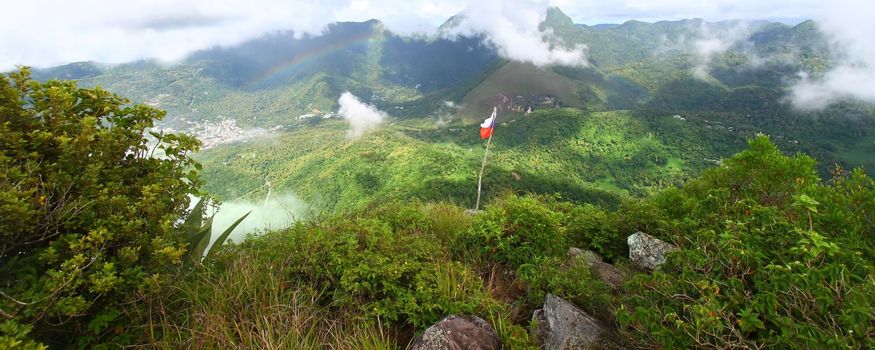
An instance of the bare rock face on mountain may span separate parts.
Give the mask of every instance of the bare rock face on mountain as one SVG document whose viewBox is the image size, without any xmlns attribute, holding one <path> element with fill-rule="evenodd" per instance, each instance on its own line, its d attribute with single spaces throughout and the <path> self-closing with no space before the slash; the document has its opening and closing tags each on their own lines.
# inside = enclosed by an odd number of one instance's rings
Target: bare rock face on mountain
<svg viewBox="0 0 875 350">
<path fill-rule="evenodd" d="M 585 259 L 584 261 L 590 268 L 594 276 L 603 282 L 612 289 L 616 289 L 626 281 L 628 274 L 611 264 L 603 262 L 601 257 L 594 252 L 572 247 L 567 252 L 566 257 L 569 264 L 573 264 L 580 259 Z"/>
<path fill-rule="evenodd" d="M 466 315 L 460 316 L 450 315 L 429 328 L 414 341 L 410 349 L 415 350 L 496 350 L 501 349 L 500 339 L 490 324 L 480 318 Z"/>
<path fill-rule="evenodd" d="M 548 294 L 545 299 L 543 308 L 535 311 L 532 318 L 533 332 L 543 349 L 550 350 L 591 349 L 613 348 L 611 342 L 605 337 L 608 333 L 605 327 L 595 318 L 591 316 L 573 304 L 552 294 Z"/>
<path fill-rule="evenodd" d="M 627 241 L 629 248 L 630 260 L 638 267 L 644 270 L 652 271 L 657 267 L 665 263 L 667 253 L 678 248 L 673 245 L 642 232 L 637 232 L 628 237 Z"/>
</svg>

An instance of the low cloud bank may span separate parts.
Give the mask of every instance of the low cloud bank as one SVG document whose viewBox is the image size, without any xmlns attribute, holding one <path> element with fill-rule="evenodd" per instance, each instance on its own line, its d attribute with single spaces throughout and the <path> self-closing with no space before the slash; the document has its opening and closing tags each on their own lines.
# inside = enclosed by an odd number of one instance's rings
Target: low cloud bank
<svg viewBox="0 0 875 350">
<path fill-rule="evenodd" d="M 540 66 L 554 65 L 577 66 L 586 66 L 585 45 L 579 45 L 569 48 L 556 45 L 552 31 L 538 28 L 545 19 L 549 3 L 541 1 L 534 2 L 526 1 L 510 2 L 498 0 L 484 0 L 469 3 L 465 10 L 458 16 L 459 22 L 444 34 L 450 36 L 471 36 L 482 35 L 486 43 L 494 47 L 501 56 L 512 60 L 534 64 Z"/>
<path fill-rule="evenodd" d="M 841 100 L 854 99 L 875 103 L 875 35 L 875 23 L 872 19 L 875 14 L 875 2 L 867 0 L 847 0 L 844 6 L 827 6 L 816 21 L 819 27 L 827 36 L 833 49 L 833 58 L 834 66 L 821 77 L 815 78 L 802 74 L 799 80 L 791 89 L 790 99 L 797 108 L 805 110 L 819 109 Z"/>
<path fill-rule="evenodd" d="M 371 105 L 361 101 L 354 95 L 349 92 L 344 92 L 338 100 L 340 107 L 338 114 L 350 123 L 350 128 L 347 134 L 348 138 L 356 138 L 378 127 L 388 117 L 387 113 L 382 111 Z"/>
<path fill-rule="evenodd" d="M 246 200 L 235 200 L 223 202 L 213 218 L 212 240 L 214 240 L 235 221 L 247 213 L 251 211 L 248 217 L 240 223 L 228 238 L 239 243 L 247 234 L 285 228 L 291 225 L 297 219 L 302 218 L 307 209 L 307 205 L 295 195 L 291 194 L 274 195 L 261 202 L 254 202 Z"/>
<path fill-rule="evenodd" d="M 818 29 L 828 40 L 831 55 L 825 58 L 831 68 L 821 74 L 814 76 L 801 71 L 797 78 L 788 80 L 788 99 L 795 108 L 802 110 L 819 110 L 841 101 L 856 100 L 875 104 L 875 41 L 875 37 L 866 33 L 875 33 L 875 21 L 870 20 L 875 13 L 875 2 L 864 0 L 848 0 L 841 6 L 825 5 L 814 19 Z M 755 67 L 767 63 L 793 63 L 797 60 L 791 56 L 777 54 L 772 57 L 758 57 L 752 50 L 748 50 L 749 43 L 745 42 L 756 28 L 752 22 L 740 21 L 731 26 L 720 28 L 712 24 L 703 24 L 699 29 L 692 48 L 695 55 L 695 65 L 692 72 L 696 78 L 705 80 L 709 79 L 710 66 L 715 58 L 732 48 L 745 55 Z"/>
<path fill-rule="evenodd" d="M 708 80 L 710 77 L 710 66 L 714 58 L 724 53 L 736 44 L 748 38 L 753 29 L 749 22 L 743 21 L 739 21 L 728 27 L 722 28 L 715 25 L 703 22 L 701 27 L 697 28 L 701 36 L 693 42 L 693 47 L 697 61 L 692 70 L 694 77 L 701 80 Z"/>
</svg>

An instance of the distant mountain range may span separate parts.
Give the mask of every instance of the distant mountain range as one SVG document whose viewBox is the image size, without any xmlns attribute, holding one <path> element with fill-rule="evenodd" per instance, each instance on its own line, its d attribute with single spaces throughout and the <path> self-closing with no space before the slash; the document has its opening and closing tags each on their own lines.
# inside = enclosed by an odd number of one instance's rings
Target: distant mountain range
<svg viewBox="0 0 875 350">
<path fill-rule="evenodd" d="M 633 109 L 640 102 L 662 103 L 660 90 L 678 81 L 690 81 L 692 69 L 702 58 L 696 52 L 697 40 L 732 40 L 730 48 L 708 59 L 710 67 L 709 85 L 725 89 L 753 86 L 773 89 L 781 87 L 786 79 L 801 71 L 815 74 L 829 67 L 831 58 L 826 42 L 811 20 L 792 27 L 778 23 L 733 21 L 710 23 L 699 20 L 666 21 L 653 23 L 631 21 L 618 25 L 578 26 L 558 8 L 549 8 L 542 26 L 554 32 L 556 45 L 585 44 L 589 68 L 503 66 L 507 63 L 478 37 L 436 38 L 403 37 L 386 30 L 381 22 L 375 20 L 359 23 L 346 22 L 331 24 L 322 35 L 297 37 L 291 32 L 272 34 L 231 47 L 194 52 L 183 62 L 168 66 L 146 61 L 110 66 L 89 62 L 77 63 L 36 71 L 37 79 L 62 78 L 80 80 L 83 85 L 100 85 L 141 102 L 146 102 L 169 111 L 171 116 L 183 116 L 191 120 L 209 119 L 221 115 L 233 118 L 243 125 L 269 127 L 309 113 L 323 113 L 336 109 L 336 101 L 341 92 L 348 91 L 389 110 L 395 107 L 418 107 L 400 114 L 422 116 L 441 106 L 438 100 L 475 102 L 470 108 L 478 115 L 492 103 L 476 96 L 513 95 L 550 95 L 563 98 L 562 105 Z M 505 79 L 533 74 L 556 83 L 533 86 Z M 480 81 L 497 82 L 489 75 L 500 75 L 501 89 L 475 90 Z M 456 24 L 455 17 L 440 27 L 443 33 Z M 541 84 L 540 77 L 526 81 Z"/>
</svg>

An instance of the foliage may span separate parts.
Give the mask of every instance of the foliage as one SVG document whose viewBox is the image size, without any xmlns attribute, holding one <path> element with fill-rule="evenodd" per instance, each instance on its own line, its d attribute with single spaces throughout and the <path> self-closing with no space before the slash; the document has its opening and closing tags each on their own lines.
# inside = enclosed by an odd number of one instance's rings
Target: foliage
<svg viewBox="0 0 875 350">
<path fill-rule="evenodd" d="M 534 197 L 525 197 L 509 196 L 489 206 L 484 213 L 477 216 L 471 229 L 464 233 L 465 244 L 467 248 L 477 252 L 488 261 L 501 264 L 514 269 L 531 262 L 538 262 L 544 258 L 563 254 L 566 248 L 564 228 L 560 226 L 562 214 L 553 210 Z"/>
<path fill-rule="evenodd" d="M 570 206 L 565 214 L 566 219 L 565 226 L 568 239 L 572 246 L 584 247 L 595 252 L 609 261 L 614 261 L 626 255 L 627 248 L 624 244 L 624 238 L 628 231 L 619 231 L 617 222 L 619 215 L 590 204 L 585 204 L 577 206 Z"/>
<path fill-rule="evenodd" d="M 229 236 L 234 230 L 252 211 L 248 212 L 239 218 L 215 238 L 211 245 L 213 223 L 213 217 L 208 218 L 205 223 L 201 224 L 203 221 L 204 206 L 210 199 L 202 197 L 192 209 L 181 228 L 182 233 L 188 245 L 188 249 L 184 258 L 185 263 L 189 265 L 201 263 L 203 259 L 208 259 L 218 252 Z M 206 247 L 211 247 L 208 251 Z"/>
<path fill-rule="evenodd" d="M 742 152 L 678 191 L 669 191 L 652 199 L 677 229 L 666 234 L 684 249 L 669 256 L 669 262 L 653 275 L 638 276 L 628 287 L 628 307 L 619 315 L 632 340 L 640 344 L 667 347 L 721 347 L 730 346 L 796 348 L 841 348 L 873 347 L 871 334 L 875 326 L 875 308 L 870 297 L 875 291 L 871 234 L 875 228 L 867 210 L 875 204 L 875 182 L 860 171 L 838 177 L 825 185 L 816 178 L 813 160 L 805 155 L 785 157 L 764 136 L 750 141 L 750 150 Z"/>
<path fill-rule="evenodd" d="M 521 280 L 527 284 L 526 302 L 536 308 L 541 306 L 547 293 L 554 294 L 575 304 L 591 314 L 597 315 L 602 314 L 609 304 L 610 291 L 604 283 L 593 277 L 589 267 L 583 259 L 578 259 L 568 262 L 559 257 L 552 257 L 521 266 L 518 270 Z"/>
<path fill-rule="evenodd" d="M 29 338 L 29 334 L 33 327 L 29 325 L 22 325 L 13 320 L 5 320 L 0 326 L 0 348 L 7 349 L 36 350 L 44 350 L 48 348 L 45 345 L 34 341 Z"/>
<path fill-rule="evenodd" d="M 816 177 L 813 159 L 803 155 L 785 157 L 765 136 L 750 141 L 750 148 L 680 188 L 667 190 L 643 199 L 626 199 L 615 210 L 566 202 L 556 196 L 516 195 L 509 191 L 488 204 L 485 211 L 471 216 L 450 203 L 387 201 L 340 215 L 314 217 L 290 227 L 221 247 L 198 273 L 180 273 L 177 285 L 144 295 L 144 303 L 127 305 L 122 312 L 126 319 L 140 320 L 114 340 L 121 344 L 145 343 L 157 347 L 226 347 L 237 343 L 249 347 L 290 344 L 316 348 L 397 348 L 435 321 L 454 313 L 475 314 L 491 322 L 507 348 L 529 349 L 537 346 L 527 331 L 530 312 L 539 306 L 547 292 L 561 296 L 605 322 L 617 321 L 627 346 L 675 348 L 732 346 L 794 348 L 870 347 L 873 327 L 873 248 L 871 238 L 875 205 L 875 181 L 859 170 L 849 173 L 837 168 L 835 178 L 825 184 Z M 648 232 L 681 246 L 654 274 L 639 274 L 617 291 L 610 291 L 581 259 L 566 261 L 563 255 L 569 245 L 611 254 L 615 264 L 625 261 L 625 235 L 636 230 Z"/>
<path fill-rule="evenodd" d="M 519 324 L 515 323 L 509 319 L 507 313 L 492 313 L 487 320 L 493 327 L 500 338 L 502 346 L 506 349 L 521 350 L 536 350 L 540 348 L 533 336 L 529 334 L 528 330 Z"/>
<path fill-rule="evenodd" d="M 25 68 L 0 77 L 0 210 L 0 309 L 5 317 L 25 325 L 34 325 L 32 335 L 38 339 L 57 340 L 54 332 L 75 332 L 88 342 L 88 336 L 99 337 L 112 329 L 119 305 L 133 300 L 135 293 L 149 290 L 164 281 L 172 266 L 180 263 L 186 247 L 175 229 L 176 221 L 188 208 L 190 194 L 195 194 L 200 183 L 197 173 L 199 166 L 189 156 L 200 146 L 197 140 L 186 135 L 151 133 L 151 141 L 146 132 L 165 113 L 143 105 L 129 105 L 127 100 L 99 88 L 82 90 L 72 82 L 53 81 L 41 83 L 29 79 L 29 70 Z"/>
<path fill-rule="evenodd" d="M 422 233 L 424 220 L 409 220 L 399 222 L 370 215 L 361 217 L 355 216 L 316 223 L 299 223 L 284 232 L 246 240 L 239 248 L 239 252 L 275 250 L 282 260 L 264 259 L 268 267 L 280 263 L 286 266 L 284 275 L 293 283 L 302 284 L 325 292 L 319 304 L 333 308 L 353 308 L 369 318 L 378 318 L 387 323 L 403 322 L 418 327 L 423 327 L 449 314 L 484 312 L 491 307 L 479 277 L 458 262 L 446 261 L 447 253 L 439 243 Z M 383 212 L 397 211 L 404 212 L 403 206 L 396 205 Z"/>
</svg>

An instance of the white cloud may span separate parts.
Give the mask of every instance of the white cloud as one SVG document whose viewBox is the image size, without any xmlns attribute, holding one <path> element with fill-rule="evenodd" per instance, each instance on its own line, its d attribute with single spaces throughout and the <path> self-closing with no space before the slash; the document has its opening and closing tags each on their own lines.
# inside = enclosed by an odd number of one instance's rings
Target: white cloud
<svg viewBox="0 0 875 350">
<path fill-rule="evenodd" d="M 816 20 L 831 41 L 835 55 L 835 66 L 821 77 L 814 79 L 804 75 L 791 89 L 791 99 L 795 107 L 802 109 L 819 109 L 841 100 L 854 99 L 875 103 L 875 37 L 871 34 L 875 32 L 875 2 L 864 0 L 846 0 L 841 5 L 829 6 Z"/>
<path fill-rule="evenodd" d="M 324 16 L 315 16 L 319 13 L 330 13 L 332 8 L 329 4 L 303 3 L 290 4 L 280 0 L 263 0 L 254 5 L 247 1 L 229 0 L 218 3 L 211 1 L 142 0 L 122 1 L 84 0 L 74 2 L 59 0 L 37 0 L 4 2 L 4 19 L 0 24 L 0 69 L 6 69 L 17 64 L 44 66 L 89 60 L 110 63 L 119 63 L 145 58 L 154 58 L 165 61 L 177 60 L 194 50 L 220 45 L 232 45 L 276 30 L 291 29 L 299 32 L 319 33 L 326 23 Z"/>
<path fill-rule="evenodd" d="M 755 0 L 617 0 L 610 1 L 597 0 L 551 0 L 551 4 L 559 7 L 568 15 L 581 23 L 593 24 L 602 23 L 621 23 L 631 18 L 646 21 L 673 20 L 699 18 L 711 21 L 718 21 L 732 19 L 760 19 L 794 21 L 812 18 L 827 6 L 841 6 L 839 2 L 826 2 L 819 0 L 775 0 L 771 1 Z"/>
<path fill-rule="evenodd" d="M 344 92 L 338 100 L 340 108 L 338 113 L 350 123 L 350 129 L 347 136 L 351 138 L 356 138 L 373 129 L 379 126 L 388 116 L 385 112 L 379 110 L 373 106 L 362 102 L 355 96 L 349 92 Z"/>
<path fill-rule="evenodd" d="M 247 234 L 275 230 L 288 227 L 297 219 L 301 219 L 307 209 L 307 205 L 303 201 L 293 194 L 282 194 L 274 196 L 270 196 L 264 201 L 258 203 L 246 200 L 235 200 L 222 203 L 219 209 L 215 214 L 213 221 L 211 243 L 225 230 L 238 219 L 247 213 L 252 212 L 232 232 L 229 239 L 240 243 Z"/>
<path fill-rule="evenodd" d="M 800 80 L 800 89 L 821 88 L 839 95 L 865 99 L 866 93 L 842 92 L 834 88 L 843 84 L 839 80 L 849 69 L 865 77 L 871 72 L 874 24 L 875 4 L 869 0 L 843 0 L 833 1 L 811 0 L 660 0 L 507 0 L 412 0 L 401 2 L 386 0 L 328 0 L 319 2 L 298 0 L 135 0 L 117 1 L 93 0 L 9 0 L 4 3 L 4 17 L 0 24 L 0 72 L 21 64 L 40 67 L 89 60 L 107 63 L 118 63 L 147 58 L 169 61 L 178 60 L 193 51 L 217 45 L 231 45 L 274 31 L 291 29 L 299 33 L 320 34 L 327 23 L 338 21 L 361 21 L 373 18 L 381 19 L 389 30 L 405 34 L 432 33 L 448 17 L 463 11 L 469 14 L 463 29 L 473 33 L 481 33 L 507 57 L 539 64 L 581 64 L 585 51 L 583 47 L 557 48 L 548 44 L 550 34 L 536 29 L 547 6 L 558 6 L 578 23 L 622 22 L 629 19 L 650 21 L 701 18 L 710 21 L 733 19 L 762 19 L 796 21 L 811 18 L 819 19 L 845 58 L 837 71 L 816 80 Z M 722 42 L 701 43 L 704 51 L 725 46 Z M 873 85 L 868 84 L 859 88 L 865 90 Z"/>
<path fill-rule="evenodd" d="M 586 46 L 579 44 L 571 48 L 554 45 L 552 38 L 553 34 L 549 31 L 542 31 L 538 28 L 540 24 L 544 20 L 549 3 L 542 1 L 520 1 L 510 2 L 499 0 L 483 0 L 471 2 L 462 13 L 458 26 L 451 28 L 448 34 L 470 36 L 482 34 L 488 43 L 495 47 L 503 57 L 518 61 L 530 63 L 540 66 L 551 65 L 585 66 L 586 62 L 585 54 Z"/>
<path fill-rule="evenodd" d="M 698 79 L 707 81 L 710 77 L 710 66 L 714 58 L 726 52 L 734 45 L 740 42 L 749 36 L 752 30 L 750 23 L 745 21 L 738 21 L 727 27 L 719 26 L 703 22 L 699 28 L 695 28 L 698 32 L 699 37 L 693 42 L 693 49 L 696 56 L 696 65 L 692 68 L 693 76 Z"/>
<path fill-rule="evenodd" d="M 812 79 L 803 73 L 800 80 L 791 87 L 791 99 L 795 107 L 804 110 L 810 110 L 821 109 L 831 104 L 848 99 L 856 99 L 875 103 L 875 71 L 870 67 L 857 67 L 843 64 L 826 73 L 824 77 L 819 79 Z"/>
</svg>

